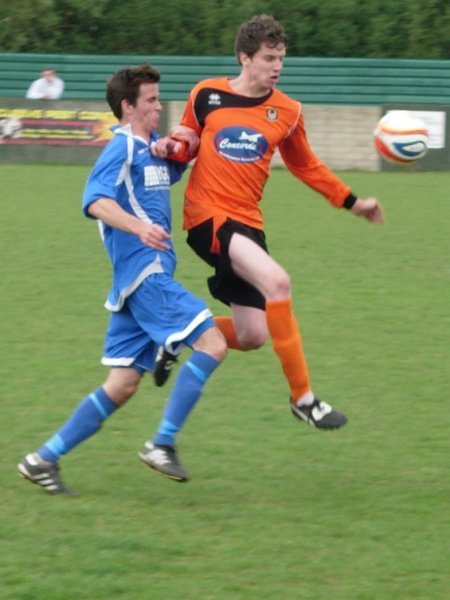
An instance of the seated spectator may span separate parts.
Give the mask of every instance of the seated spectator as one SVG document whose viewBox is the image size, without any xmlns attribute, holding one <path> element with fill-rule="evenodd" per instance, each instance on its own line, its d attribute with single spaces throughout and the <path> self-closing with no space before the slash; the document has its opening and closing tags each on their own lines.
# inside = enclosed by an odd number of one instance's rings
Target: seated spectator
<svg viewBox="0 0 450 600">
<path fill-rule="evenodd" d="M 41 73 L 42 77 L 32 82 L 26 93 L 26 98 L 33 99 L 38 99 L 55 100 L 61 98 L 64 88 L 64 81 L 55 75 L 55 71 L 51 68 L 44 68 Z"/>
</svg>

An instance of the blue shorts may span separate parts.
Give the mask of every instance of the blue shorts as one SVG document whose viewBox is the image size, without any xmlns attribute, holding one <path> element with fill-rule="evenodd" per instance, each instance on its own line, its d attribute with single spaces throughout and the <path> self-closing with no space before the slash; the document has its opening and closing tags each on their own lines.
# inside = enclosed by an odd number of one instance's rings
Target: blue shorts
<svg viewBox="0 0 450 600">
<path fill-rule="evenodd" d="M 102 364 L 112 367 L 132 367 L 141 372 L 154 370 L 155 356 L 160 345 L 176 355 L 181 351 L 183 345 L 192 346 L 204 331 L 215 326 L 212 315 L 205 302 L 191 293 L 166 273 L 158 273 L 147 277 L 127 300 L 120 311 L 111 313 L 105 340 Z"/>
</svg>

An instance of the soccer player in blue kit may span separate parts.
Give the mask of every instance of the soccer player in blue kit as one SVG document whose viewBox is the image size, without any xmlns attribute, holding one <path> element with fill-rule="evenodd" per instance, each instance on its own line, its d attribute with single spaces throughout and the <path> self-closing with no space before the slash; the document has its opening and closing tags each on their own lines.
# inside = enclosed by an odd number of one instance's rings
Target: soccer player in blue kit
<svg viewBox="0 0 450 600">
<path fill-rule="evenodd" d="M 139 452 L 139 458 L 147 465 L 175 481 L 186 481 L 189 477 L 179 461 L 175 449 L 176 437 L 200 396 L 207 380 L 224 358 L 227 350 L 225 339 L 215 324 L 205 302 L 195 296 L 173 279 L 176 263 L 176 258 L 171 238 L 170 186 L 181 178 L 189 158 L 186 144 L 173 139 L 172 154 L 166 159 L 153 156 L 150 147 L 159 137 L 156 133 L 162 108 L 159 96 L 159 72 L 149 64 L 119 70 L 107 83 L 107 100 L 119 124 L 114 129 L 114 136 L 102 152 L 88 178 L 83 197 L 83 211 L 86 217 L 98 220 L 103 241 L 112 263 L 113 283 L 105 305 L 110 312 L 102 362 L 110 368 L 106 381 L 85 397 L 62 427 L 34 452 L 27 455 L 18 465 L 19 474 L 51 494 L 70 494 L 61 477 L 59 466 L 60 457 L 97 432 L 105 421 L 136 392 L 143 374 L 154 369 L 157 350 L 161 346 L 176 354 L 185 345 L 194 350 L 178 373 L 155 435 Z"/>
</svg>

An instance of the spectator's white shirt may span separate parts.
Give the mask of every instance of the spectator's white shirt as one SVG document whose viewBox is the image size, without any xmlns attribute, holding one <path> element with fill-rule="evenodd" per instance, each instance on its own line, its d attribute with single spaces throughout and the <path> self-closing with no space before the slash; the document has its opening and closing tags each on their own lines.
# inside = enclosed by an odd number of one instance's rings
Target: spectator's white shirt
<svg viewBox="0 0 450 600">
<path fill-rule="evenodd" d="M 31 84 L 26 94 L 26 98 L 33 99 L 59 99 L 62 95 L 64 88 L 64 84 L 63 80 L 55 76 L 51 81 L 43 77 L 36 80 Z"/>
</svg>

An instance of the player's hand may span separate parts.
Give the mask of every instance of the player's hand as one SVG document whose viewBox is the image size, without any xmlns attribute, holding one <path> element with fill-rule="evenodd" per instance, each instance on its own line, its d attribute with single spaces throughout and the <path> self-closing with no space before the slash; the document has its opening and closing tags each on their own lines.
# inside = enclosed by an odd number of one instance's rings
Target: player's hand
<svg viewBox="0 0 450 600">
<path fill-rule="evenodd" d="M 188 127 L 180 125 L 177 125 L 172 128 L 170 133 L 180 138 L 187 143 L 188 147 L 188 151 L 191 156 L 195 154 L 198 148 L 200 141 L 198 136 L 196 132 L 192 129 Z"/>
<path fill-rule="evenodd" d="M 370 198 L 364 199 L 358 198 L 352 207 L 351 212 L 357 216 L 361 216 L 374 223 L 381 224 L 385 222 L 384 215 L 384 209 L 379 203 L 376 198 Z"/>
<path fill-rule="evenodd" d="M 154 141 L 150 146 L 150 151 L 153 156 L 161 158 L 167 158 L 168 155 L 178 153 L 182 148 L 182 143 L 167 136 Z"/>
<path fill-rule="evenodd" d="M 162 251 L 170 249 L 170 245 L 166 243 L 171 237 L 161 226 L 155 223 L 150 224 L 142 222 L 138 234 L 139 238 L 143 244 L 152 248 Z"/>
</svg>

